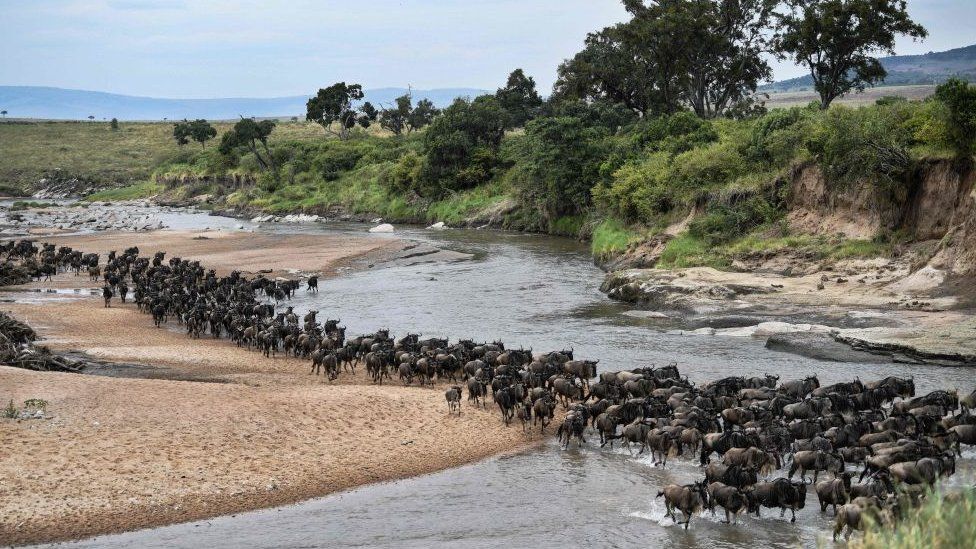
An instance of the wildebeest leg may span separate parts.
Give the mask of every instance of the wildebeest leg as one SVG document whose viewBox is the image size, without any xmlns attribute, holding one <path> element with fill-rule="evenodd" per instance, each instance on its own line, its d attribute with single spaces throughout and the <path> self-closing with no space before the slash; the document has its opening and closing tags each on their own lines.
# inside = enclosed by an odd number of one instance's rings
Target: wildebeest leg
<svg viewBox="0 0 976 549">
<path fill-rule="evenodd" d="M 795 510 L 795 506 L 791 506 L 790 511 L 791 509 L 791 523 L 795 523 L 796 521 Z"/>
</svg>

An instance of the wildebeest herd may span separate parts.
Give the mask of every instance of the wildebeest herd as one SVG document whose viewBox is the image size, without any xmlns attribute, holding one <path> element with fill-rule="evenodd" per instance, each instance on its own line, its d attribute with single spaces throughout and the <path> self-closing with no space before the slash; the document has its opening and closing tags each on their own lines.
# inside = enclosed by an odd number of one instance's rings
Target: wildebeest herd
<svg viewBox="0 0 976 549">
<path fill-rule="evenodd" d="M 20 259 L 39 280 L 66 269 L 102 280 L 105 307 L 117 296 L 124 302 L 130 293 L 139 310 L 151 315 L 157 328 L 171 319 L 182 324 L 190 337 L 224 337 L 272 357 L 279 353 L 311 360 L 311 373 L 333 380 L 362 364 L 372 382 L 380 384 L 396 376 L 404 384 L 432 385 L 436 380 L 450 383 L 444 394 L 449 412 L 461 415 L 465 391 L 470 405 L 486 408 L 489 395 L 507 426 L 517 417 L 524 431 L 537 424 L 542 432 L 554 420 L 561 448 L 584 445 L 588 431 L 598 435 L 600 447 L 620 441 L 633 451 L 650 453 L 655 465 L 666 466 L 668 459 L 690 453 L 703 468 L 703 479 L 687 485 L 666 485 L 661 491 L 669 517 L 688 528 L 692 515 L 721 506 L 728 523 L 744 512 L 759 515 L 763 507 L 794 513 L 806 505 L 808 474 L 823 513 L 830 507 L 835 517 L 834 536 L 860 528 L 868 515 L 875 520 L 896 520 L 910 510 L 939 479 L 954 474 L 961 444 L 976 445 L 975 391 L 961 398 L 953 391 L 935 391 L 916 397 L 914 379 L 893 377 L 866 383 L 859 380 L 822 386 L 816 376 L 781 382 L 777 376 L 729 377 L 698 386 L 680 373 L 677 364 L 597 374 L 597 361 L 575 359 L 573 349 L 537 354 L 530 349 L 509 349 L 501 342 L 450 341 L 411 334 L 396 338 L 386 329 L 348 339 L 338 319 L 319 323 L 313 310 L 300 319 L 291 306 L 277 307 L 301 289 L 298 281 L 246 277 L 237 271 L 223 277 L 195 262 L 158 253 L 151 258 L 140 256 L 138 248 L 109 253 L 102 269 L 98 256 L 48 244 L 39 249 L 28 241 L 3 243 L 0 252 Z M 305 292 L 318 292 L 317 277 L 307 280 Z"/>
</svg>

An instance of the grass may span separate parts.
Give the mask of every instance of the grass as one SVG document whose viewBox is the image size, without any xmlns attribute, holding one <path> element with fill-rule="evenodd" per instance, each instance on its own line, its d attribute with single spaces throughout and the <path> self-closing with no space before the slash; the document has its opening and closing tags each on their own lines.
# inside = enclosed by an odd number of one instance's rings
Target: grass
<svg viewBox="0 0 976 549">
<path fill-rule="evenodd" d="M 10 211 L 19 211 L 29 209 L 38 209 L 51 207 L 56 205 L 55 203 L 31 201 L 15 201 L 9 208 Z"/>
<path fill-rule="evenodd" d="M 467 219 L 492 208 L 505 199 L 507 195 L 502 186 L 497 183 L 491 183 L 476 188 L 458 193 L 448 198 L 432 203 L 426 211 L 426 217 L 428 221 L 435 222 L 442 221 L 451 226 L 461 225 Z"/>
<path fill-rule="evenodd" d="M 147 181 L 119 188 L 108 189 L 94 193 L 86 197 L 84 200 L 89 201 L 124 201 L 144 199 L 154 196 L 163 190 L 163 186 L 151 181 Z"/>
<path fill-rule="evenodd" d="M 967 490 L 957 496 L 948 498 L 940 494 L 932 494 L 920 508 L 910 511 L 904 519 L 893 527 L 885 525 L 869 527 L 861 540 L 852 542 L 851 547 L 862 549 L 939 549 L 972 548 L 976 538 L 976 491 Z"/>
<path fill-rule="evenodd" d="M 582 236 L 583 229 L 587 219 L 585 215 L 576 215 L 574 216 L 565 216 L 555 219 L 551 224 L 549 232 L 555 235 L 577 237 Z"/>
<path fill-rule="evenodd" d="M 689 233 L 685 232 L 668 241 L 656 266 L 660 268 L 674 269 L 701 266 L 707 266 L 721 269 L 729 267 L 729 262 L 723 255 L 716 253 L 716 249 L 707 245 L 703 240 L 695 237 Z"/>
<path fill-rule="evenodd" d="M 762 252 L 775 252 L 793 251 L 811 253 L 815 258 L 836 260 L 849 259 L 864 259 L 888 255 L 890 251 L 890 245 L 867 239 L 848 239 L 818 235 L 794 235 L 775 237 L 763 235 L 769 232 L 769 227 L 762 227 L 756 231 L 731 243 L 715 249 L 715 253 L 732 258 Z"/>
<path fill-rule="evenodd" d="M 633 228 L 626 225 L 618 220 L 611 218 L 607 218 L 602 221 L 594 228 L 592 236 L 592 253 L 595 257 L 604 258 L 612 254 L 622 252 L 631 244 L 636 241 L 641 237 L 640 233 Z"/>
<path fill-rule="evenodd" d="M 195 144 L 186 146 L 181 150 L 172 137 L 172 122 L 122 122 L 117 132 L 111 129 L 108 122 L 0 122 L 0 190 L 0 194 L 23 194 L 43 177 L 51 177 L 56 173 L 63 178 L 75 178 L 98 183 L 131 183 L 148 180 L 154 167 L 201 147 Z M 323 129 L 315 124 L 283 122 L 278 125 L 272 135 L 271 142 L 317 138 L 324 139 Z M 230 122 L 214 123 L 219 136 L 208 144 L 208 148 L 216 147 L 222 133 L 232 126 Z"/>
</svg>

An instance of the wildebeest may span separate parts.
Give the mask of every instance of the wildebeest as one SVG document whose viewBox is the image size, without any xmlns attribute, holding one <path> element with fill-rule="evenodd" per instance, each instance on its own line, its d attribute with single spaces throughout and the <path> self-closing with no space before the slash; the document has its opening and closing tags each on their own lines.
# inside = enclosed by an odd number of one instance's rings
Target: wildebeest
<svg viewBox="0 0 976 549">
<path fill-rule="evenodd" d="M 681 511 L 684 519 L 684 528 L 688 529 L 691 517 L 703 510 L 708 498 L 707 486 L 703 481 L 685 485 L 672 484 L 665 486 L 657 495 L 658 499 L 664 495 L 666 508 L 666 516 L 671 517 L 675 523 L 680 523 L 676 517 L 675 510 Z"/>
<path fill-rule="evenodd" d="M 456 411 L 459 417 L 462 413 L 461 408 L 461 401 L 462 389 L 458 386 L 453 386 L 444 393 L 449 407 L 449 413 L 452 413 Z"/>
<path fill-rule="evenodd" d="M 791 522 L 795 522 L 795 511 L 804 508 L 806 496 L 806 484 L 802 482 L 793 482 L 785 478 L 779 478 L 769 482 L 759 482 L 745 493 L 749 502 L 749 511 L 755 513 L 759 517 L 761 507 L 774 508 L 781 508 L 781 517 L 787 509 L 791 510 Z"/>
<path fill-rule="evenodd" d="M 821 512 L 825 512 L 828 505 L 832 505 L 834 513 L 836 516 L 838 505 L 845 505 L 850 498 L 851 480 L 851 475 L 846 472 L 832 479 L 821 481 L 816 483 L 814 488 L 818 498 L 821 508 Z"/>
<path fill-rule="evenodd" d="M 716 504 L 722 507 L 725 512 L 725 523 L 729 523 L 731 517 L 731 521 L 734 525 L 737 515 L 748 509 L 748 500 L 744 493 L 734 486 L 727 485 L 721 482 L 713 482 L 708 484 L 708 506 L 713 515 Z"/>
<path fill-rule="evenodd" d="M 793 453 L 793 460 L 787 477 L 791 480 L 793 475 L 798 469 L 800 472 L 800 477 L 802 481 L 806 482 L 805 473 L 810 470 L 814 471 L 813 482 L 816 482 L 820 471 L 825 471 L 840 474 L 844 469 L 844 462 L 842 457 L 838 454 L 825 452 L 820 450 L 814 450 L 810 451 L 801 451 Z"/>
</svg>

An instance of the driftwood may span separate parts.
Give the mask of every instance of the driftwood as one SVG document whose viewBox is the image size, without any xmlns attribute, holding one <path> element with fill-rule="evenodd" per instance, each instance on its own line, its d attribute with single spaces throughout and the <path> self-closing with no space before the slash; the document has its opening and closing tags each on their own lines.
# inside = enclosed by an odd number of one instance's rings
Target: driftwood
<svg viewBox="0 0 976 549">
<path fill-rule="evenodd" d="M 84 363 L 73 361 L 52 353 L 47 347 L 34 345 L 36 334 L 32 328 L 26 324 L 15 319 L 4 313 L 0 312 L 0 364 L 40 371 L 80 372 L 84 367 Z"/>
<path fill-rule="evenodd" d="M 0 287 L 23 284 L 27 283 L 31 281 L 31 274 L 29 269 L 22 265 L 19 265 L 9 261 L 0 264 Z"/>
</svg>

